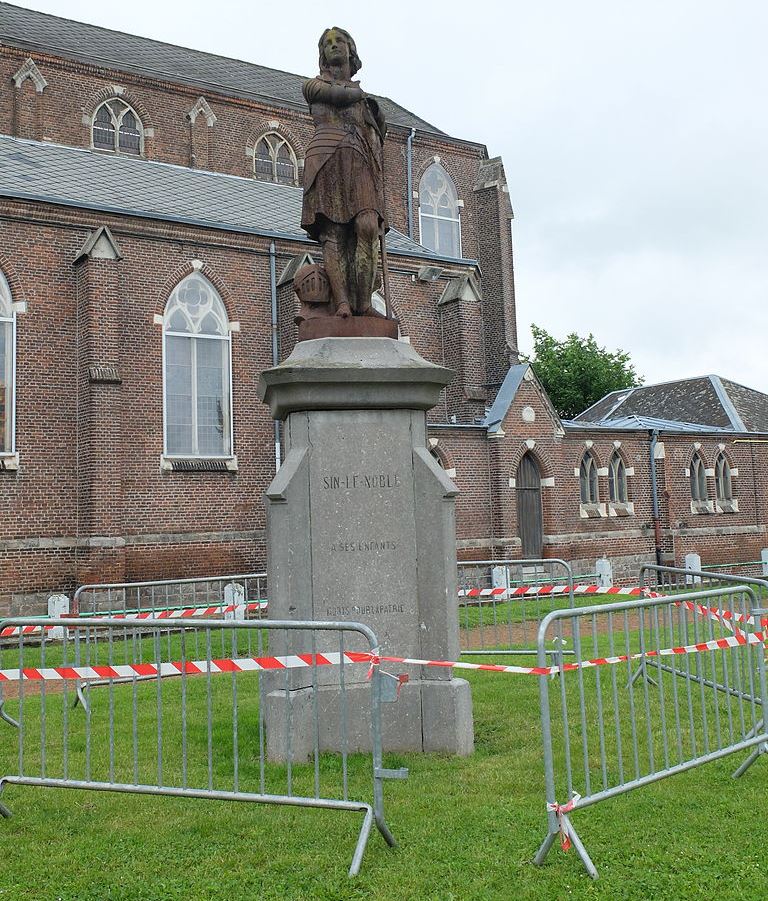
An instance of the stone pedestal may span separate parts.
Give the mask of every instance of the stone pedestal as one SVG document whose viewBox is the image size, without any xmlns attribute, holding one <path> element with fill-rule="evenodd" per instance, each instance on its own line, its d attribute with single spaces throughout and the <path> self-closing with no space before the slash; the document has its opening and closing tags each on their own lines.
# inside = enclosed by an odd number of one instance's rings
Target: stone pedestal
<svg viewBox="0 0 768 901">
<path fill-rule="evenodd" d="M 409 345 L 389 338 L 332 338 L 300 342 L 286 362 L 263 373 L 259 392 L 276 419 L 285 420 L 285 460 L 266 493 L 270 619 L 359 621 L 371 627 L 378 637 L 382 655 L 455 660 L 459 652 L 456 591 L 454 499 L 458 491 L 427 449 L 425 412 L 436 404 L 452 372 L 424 361 Z M 384 749 L 472 753 L 473 745 L 471 696 L 467 681 L 451 678 L 451 670 L 391 664 L 381 668 L 408 677 L 397 700 L 383 707 Z M 289 704 L 294 728 L 292 754 L 301 754 L 303 732 L 295 726 L 306 719 L 307 752 L 312 746 L 314 701 L 320 709 L 320 748 L 339 750 L 338 672 L 319 669 L 318 699 L 313 699 L 309 672 L 300 669 L 276 676 L 266 704 L 268 747 L 272 757 L 284 757 L 281 734 Z M 366 669 L 362 666 L 348 669 L 345 678 L 350 699 L 359 694 L 360 702 L 348 703 L 346 714 L 350 750 L 370 748 Z M 297 632 L 284 639 L 278 653 L 308 653 L 307 636 Z M 333 648 L 319 636 L 316 650 L 338 650 L 338 636 L 333 636 Z M 362 642 L 350 642 L 348 650 L 368 650 Z"/>
</svg>

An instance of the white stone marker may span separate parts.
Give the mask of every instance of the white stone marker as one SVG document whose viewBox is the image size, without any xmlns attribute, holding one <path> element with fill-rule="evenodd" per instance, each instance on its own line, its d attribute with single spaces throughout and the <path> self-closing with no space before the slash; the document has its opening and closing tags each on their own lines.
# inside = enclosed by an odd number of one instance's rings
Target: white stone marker
<svg viewBox="0 0 768 901">
<path fill-rule="evenodd" d="M 701 558 L 699 554 L 694 552 L 685 555 L 685 570 L 701 571 Z M 686 584 L 700 584 L 702 580 L 700 576 L 686 576 Z"/>
</svg>

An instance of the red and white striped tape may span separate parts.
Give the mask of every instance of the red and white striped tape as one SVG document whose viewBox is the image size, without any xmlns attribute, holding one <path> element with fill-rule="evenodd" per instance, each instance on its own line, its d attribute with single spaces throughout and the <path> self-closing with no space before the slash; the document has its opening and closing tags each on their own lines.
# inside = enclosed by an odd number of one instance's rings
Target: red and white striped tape
<svg viewBox="0 0 768 901">
<path fill-rule="evenodd" d="M 338 651 L 322 654 L 316 654 L 214 659 L 208 660 L 108 665 L 45 667 L 0 670 L 0 681 L 41 681 L 125 679 L 135 676 L 157 676 L 202 675 L 232 672 L 275 671 L 296 668 L 340 665 L 342 656 Z M 369 653 L 343 652 L 344 663 L 376 663 L 379 658 Z"/>
<path fill-rule="evenodd" d="M 535 675 L 554 675 L 559 673 L 637 660 L 647 657 L 663 657 L 675 655 L 700 653 L 706 651 L 719 650 L 752 644 L 761 646 L 765 642 L 755 634 L 740 632 L 738 634 L 689 645 L 635 653 L 636 654 L 612 656 L 587 660 L 580 663 L 565 663 L 561 666 L 539 667 L 523 667 L 512 665 L 476 664 L 467 662 L 453 662 L 383 656 L 378 657 L 376 662 L 398 663 L 412 665 L 422 665 L 505 673 Z"/>
<path fill-rule="evenodd" d="M 264 657 L 228 658 L 205 661 L 171 662 L 68 667 L 30 668 L 0 670 L 0 681 L 41 681 L 107 679 L 122 679 L 136 676 L 176 676 L 181 674 L 198 675 L 209 673 L 240 672 L 340 665 L 343 656 L 338 652 L 325 654 Z M 343 657 L 345 663 L 367 663 L 371 668 L 382 663 L 390 663 L 526 675 L 549 676 L 561 673 L 642 659 L 646 657 L 663 657 L 727 649 L 747 645 L 764 645 L 763 637 L 738 630 L 737 634 L 694 644 L 622 655 L 590 659 L 579 663 L 565 663 L 560 666 L 530 667 L 422 659 L 353 652 L 344 652 Z"/>
<path fill-rule="evenodd" d="M 569 594 L 569 585 L 551 585 L 519 586 L 512 588 L 479 588 L 459 589 L 458 598 L 492 598 L 498 600 L 503 600 L 515 597 L 546 596 Z M 573 590 L 573 595 L 620 595 L 641 596 L 646 595 L 648 590 L 640 586 L 625 587 L 615 586 L 608 587 L 593 585 L 574 585 Z"/>
<path fill-rule="evenodd" d="M 96 614 L 83 618 L 98 619 L 113 619 L 135 621 L 150 619 L 185 619 L 197 617 L 210 618 L 234 613 L 243 609 L 247 612 L 266 611 L 268 603 L 265 599 L 241 605 L 223 605 L 204 607 L 193 607 L 122 613 Z M 24 626 L 6 627 L 0 631 L 0 638 L 37 634 L 56 628 L 62 628 L 57 626 L 29 624 Z M 76 626 L 77 618 L 72 617 L 72 626 Z"/>
</svg>

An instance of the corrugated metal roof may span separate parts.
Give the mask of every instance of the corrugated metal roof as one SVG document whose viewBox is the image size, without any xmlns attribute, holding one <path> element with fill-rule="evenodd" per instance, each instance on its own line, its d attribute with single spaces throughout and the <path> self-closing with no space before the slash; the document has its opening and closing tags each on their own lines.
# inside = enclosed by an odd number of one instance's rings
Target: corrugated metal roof
<svg viewBox="0 0 768 901">
<path fill-rule="evenodd" d="M 183 223 L 231 231 L 256 234 L 304 242 L 316 246 L 300 228 L 302 189 L 115 154 L 0 136 L 0 196 Z M 387 236 L 387 248 L 390 253 L 434 260 L 448 261 L 392 228 Z M 464 265 L 474 265 L 470 260 L 449 260 Z"/>
<path fill-rule="evenodd" d="M 255 96 L 271 102 L 307 108 L 302 93 L 303 76 L 250 63 L 55 16 L 5 3 L 0 3 L 0 41 L 5 44 L 29 50 L 47 50 L 64 57 L 127 72 L 157 76 L 236 96 Z M 393 124 L 442 135 L 440 130 L 388 98 L 377 97 L 387 121 Z"/>
</svg>

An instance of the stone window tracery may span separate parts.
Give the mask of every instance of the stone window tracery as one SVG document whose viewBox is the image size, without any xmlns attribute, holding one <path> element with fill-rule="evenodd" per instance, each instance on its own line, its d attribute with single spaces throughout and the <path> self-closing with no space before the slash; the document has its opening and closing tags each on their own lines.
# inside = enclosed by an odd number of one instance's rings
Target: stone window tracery
<svg viewBox="0 0 768 901">
<path fill-rule="evenodd" d="M 626 468 L 623 460 L 618 452 L 614 452 L 610 462 L 608 475 L 609 481 L 609 500 L 614 503 L 628 503 L 627 478 Z"/>
<path fill-rule="evenodd" d="M 599 504 L 598 469 L 596 460 L 592 451 L 587 451 L 582 458 L 580 466 L 580 495 L 582 504 Z"/>
<path fill-rule="evenodd" d="M 690 469 L 690 485 L 692 501 L 705 503 L 708 497 L 705 467 L 700 455 L 697 451 L 692 458 Z"/>
<path fill-rule="evenodd" d="M 721 452 L 716 461 L 715 472 L 716 497 L 719 502 L 723 501 L 728 502 L 733 501 L 732 479 L 731 466 L 724 453 Z"/>
<path fill-rule="evenodd" d="M 453 181 L 443 166 L 435 162 L 426 170 L 419 183 L 419 219 L 421 243 L 435 252 L 448 257 L 460 258 L 462 254 L 461 247 L 461 230 L 459 201 L 457 191 Z"/>
<path fill-rule="evenodd" d="M 212 284 L 196 272 L 182 280 L 173 291 L 166 306 L 164 319 L 165 452 L 167 456 L 196 457 L 230 457 L 232 453 L 231 380 L 231 344 L 228 318 L 222 301 Z"/>
<path fill-rule="evenodd" d="M 15 344 L 16 318 L 9 286 L 4 276 L 0 271 L 0 454 L 14 454 L 14 414 Z"/>
<path fill-rule="evenodd" d="M 298 167 L 296 157 L 292 147 L 285 138 L 273 131 L 262 136 L 257 143 L 254 152 L 254 174 L 257 179 L 295 186 L 298 182 Z"/>
<path fill-rule="evenodd" d="M 141 121 L 133 109 L 121 99 L 113 98 L 102 103 L 94 113 L 92 129 L 92 143 L 94 148 L 104 150 L 134 155 L 141 155 L 143 151 L 143 129 Z"/>
</svg>

